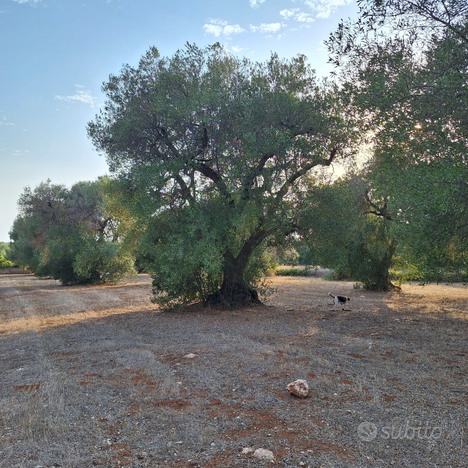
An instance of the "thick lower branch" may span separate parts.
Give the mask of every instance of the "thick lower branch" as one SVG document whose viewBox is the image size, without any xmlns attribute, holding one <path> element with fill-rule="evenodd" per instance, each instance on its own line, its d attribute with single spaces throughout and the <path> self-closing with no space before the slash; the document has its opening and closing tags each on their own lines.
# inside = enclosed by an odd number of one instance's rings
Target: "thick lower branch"
<svg viewBox="0 0 468 468">
<path fill-rule="evenodd" d="M 213 182 L 218 188 L 221 194 L 226 198 L 230 198 L 230 194 L 227 187 L 225 182 L 215 170 L 206 164 L 199 163 L 194 166 L 194 169 L 206 177 L 213 181 Z"/>
<path fill-rule="evenodd" d="M 174 178 L 179 185 L 183 199 L 192 202 L 194 201 L 193 196 L 191 195 L 189 187 L 188 187 L 183 178 L 180 174 L 174 174 Z"/>
<path fill-rule="evenodd" d="M 254 182 L 255 178 L 261 175 L 267 161 L 273 157 L 275 153 L 268 153 L 263 155 L 260 159 L 259 163 L 249 172 L 245 178 L 243 183 L 244 193 L 243 198 L 246 199 L 249 197 L 250 190 Z"/>
</svg>

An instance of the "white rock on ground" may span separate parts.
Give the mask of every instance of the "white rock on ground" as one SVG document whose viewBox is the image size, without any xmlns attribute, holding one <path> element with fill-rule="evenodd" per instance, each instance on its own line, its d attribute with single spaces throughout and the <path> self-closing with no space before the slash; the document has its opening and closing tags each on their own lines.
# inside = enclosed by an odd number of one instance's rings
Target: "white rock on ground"
<svg viewBox="0 0 468 468">
<path fill-rule="evenodd" d="M 260 448 L 254 451 L 254 457 L 263 460 L 269 460 L 273 461 L 275 460 L 274 455 L 270 450 Z"/>
<path fill-rule="evenodd" d="M 301 379 L 299 379 L 295 381 L 288 384 L 287 388 L 290 393 L 295 396 L 300 398 L 304 398 L 308 396 L 309 392 L 309 387 L 306 381 Z"/>
<path fill-rule="evenodd" d="M 184 358 L 191 359 L 195 358 L 198 355 L 191 353 L 184 355 Z"/>
</svg>

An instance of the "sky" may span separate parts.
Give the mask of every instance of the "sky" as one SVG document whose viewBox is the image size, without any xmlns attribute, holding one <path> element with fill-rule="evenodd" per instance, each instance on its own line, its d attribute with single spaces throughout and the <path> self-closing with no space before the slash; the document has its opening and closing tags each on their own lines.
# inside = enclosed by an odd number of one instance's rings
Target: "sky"
<svg viewBox="0 0 468 468">
<path fill-rule="evenodd" d="M 112 74 L 118 74 L 124 64 L 137 67 L 140 57 L 152 46 L 156 46 L 162 56 L 171 56 L 188 41 L 202 47 L 219 42 L 235 55 L 247 57 L 255 61 L 265 61 L 274 52 L 285 59 L 303 53 L 320 76 L 325 76 L 332 70 L 323 41 L 335 30 L 340 20 L 355 17 L 358 9 L 354 0 L 0 0 L 0 241 L 9 242 L 8 233 L 17 215 L 17 201 L 26 186 L 33 188 L 47 180 L 70 187 L 76 182 L 93 180 L 108 172 L 105 157 L 97 153 L 86 134 L 86 124 L 94 118 L 105 101 L 100 85 Z"/>
</svg>

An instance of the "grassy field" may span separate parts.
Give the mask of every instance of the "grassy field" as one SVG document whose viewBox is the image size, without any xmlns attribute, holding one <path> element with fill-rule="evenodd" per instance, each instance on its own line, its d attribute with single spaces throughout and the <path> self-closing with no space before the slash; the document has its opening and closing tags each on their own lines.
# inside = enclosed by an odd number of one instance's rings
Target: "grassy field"
<svg viewBox="0 0 468 468">
<path fill-rule="evenodd" d="M 146 274 L 118 286 L 62 287 L 57 282 L 26 275 L 0 275 L 0 467 L 229 467 L 458 467 L 468 467 L 468 399 L 467 372 L 468 350 L 468 288 L 461 285 L 404 285 L 401 293 L 373 293 L 353 289 L 352 283 L 327 281 L 308 277 L 270 277 L 275 292 L 263 306 L 236 310 L 196 309 L 161 314 L 149 300 L 151 280 Z M 285 385 L 298 378 L 308 380 L 311 394 L 304 400 L 289 395 Z M 328 292 L 352 297 L 345 310 L 334 311 Z M 258 460 L 250 453 L 241 453 L 244 448 L 272 450 L 276 462 Z"/>
</svg>

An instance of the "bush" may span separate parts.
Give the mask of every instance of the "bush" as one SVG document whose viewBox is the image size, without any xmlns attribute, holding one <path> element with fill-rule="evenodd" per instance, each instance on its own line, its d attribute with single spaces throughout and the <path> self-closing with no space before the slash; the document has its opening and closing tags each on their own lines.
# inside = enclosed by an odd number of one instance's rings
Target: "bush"
<svg viewBox="0 0 468 468">
<path fill-rule="evenodd" d="M 152 219 L 140 236 L 136 254 L 139 268 L 149 273 L 153 280 L 152 301 L 167 311 L 199 302 L 206 304 L 215 304 L 224 279 L 226 260 L 222 257 L 227 249 L 234 249 L 231 243 L 228 248 L 221 240 L 225 234 L 221 231 L 227 228 L 222 218 L 212 220 L 210 216 L 218 217 L 217 210 L 183 209 L 164 213 Z M 268 290 L 262 282 L 263 277 L 276 268 L 277 262 L 268 250 L 266 241 L 251 253 L 248 263 L 243 272 L 243 280 L 248 287 L 260 294 L 264 294 Z"/>
<path fill-rule="evenodd" d="M 49 277 L 58 280 L 64 285 L 114 283 L 120 281 L 127 273 L 132 274 L 136 273 L 133 267 L 133 259 L 130 253 L 124 252 L 118 243 L 99 241 L 93 238 L 85 238 L 77 236 L 73 239 L 57 239 L 48 243 L 37 256 L 33 272 L 39 277 Z"/>
<path fill-rule="evenodd" d="M 275 274 L 278 276 L 293 276 L 304 277 L 309 276 L 309 270 L 307 269 L 292 268 L 288 269 L 283 269 L 280 268 L 276 269 Z"/>
<path fill-rule="evenodd" d="M 0 255 L 0 269 L 9 268 L 10 268 L 14 265 L 13 264 L 11 261 L 7 260 L 2 256 L 4 255 Z"/>
<path fill-rule="evenodd" d="M 0 257 L 5 257 L 3 258 L 8 259 L 8 254 L 10 250 L 10 243 L 0 242 Z"/>
<path fill-rule="evenodd" d="M 392 287 L 389 276 L 389 270 L 391 266 L 394 248 L 392 241 L 386 234 L 383 226 L 379 226 L 377 221 L 365 224 L 363 229 L 356 237 L 350 246 L 348 256 L 350 265 L 355 265 L 352 274 L 352 278 L 362 283 L 365 290 L 386 291 Z"/>
<path fill-rule="evenodd" d="M 50 248 L 46 247 L 34 257 L 37 257 L 37 261 L 31 263 L 31 268 L 35 275 L 44 278 L 52 278 L 59 281 L 64 285 L 72 285 L 78 283 L 79 281 L 73 269 L 73 253 L 66 250 L 64 245 L 61 243 L 57 243 Z"/>
<path fill-rule="evenodd" d="M 110 283 L 115 283 L 123 279 L 126 274 L 137 274 L 133 267 L 133 260 L 132 255 L 128 252 L 122 252 L 118 243 L 108 242 L 97 242 L 93 239 L 89 239 L 76 255 L 72 264 L 73 270 L 79 281 L 83 283 L 88 282 L 93 284 Z"/>
<path fill-rule="evenodd" d="M 182 237 L 176 236 L 170 236 L 165 242 L 153 247 L 153 261 L 145 266 L 153 278 L 153 301 L 165 310 L 189 304 L 196 301 L 206 302 L 211 295 L 217 291 L 222 281 L 222 263 L 220 255 L 213 246 L 209 238 L 191 243 Z"/>
</svg>

